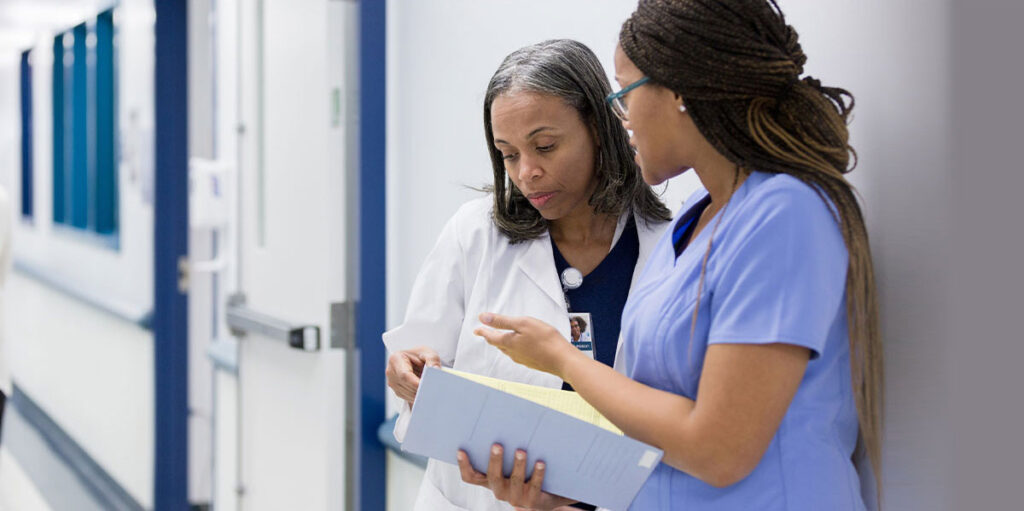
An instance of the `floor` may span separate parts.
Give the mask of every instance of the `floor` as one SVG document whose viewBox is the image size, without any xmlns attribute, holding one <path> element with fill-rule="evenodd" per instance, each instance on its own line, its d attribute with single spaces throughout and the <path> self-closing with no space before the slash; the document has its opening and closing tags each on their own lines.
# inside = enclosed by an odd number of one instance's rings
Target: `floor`
<svg viewBox="0 0 1024 511">
<path fill-rule="evenodd" d="M 25 433 L 23 420 L 16 410 L 9 408 L 5 411 L 3 430 L 0 434 L 0 511 L 51 511 L 51 507 L 46 502 L 39 490 L 32 482 L 21 465 L 12 453 L 7 444 L 15 441 Z M 34 443 L 29 439 L 26 444 Z"/>
</svg>

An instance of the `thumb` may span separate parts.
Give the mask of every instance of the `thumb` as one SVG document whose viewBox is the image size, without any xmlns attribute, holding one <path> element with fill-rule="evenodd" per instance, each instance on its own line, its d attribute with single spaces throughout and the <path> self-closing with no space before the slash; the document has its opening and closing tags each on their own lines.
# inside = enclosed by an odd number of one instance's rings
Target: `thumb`
<svg viewBox="0 0 1024 511">
<path fill-rule="evenodd" d="M 486 312 L 479 315 L 479 320 L 484 324 L 493 328 L 505 330 L 517 330 L 521 323 L 520 318 L 515 318 L 492 313 Z"/>
<path fill-rule="evenodd" d="M 434 367 L 441 367 L 441 360 L 438 354 L 432 350 L 426 349 L 419 353 L 419 357 L 423 362 L 425 366 Z"/>
</svg>

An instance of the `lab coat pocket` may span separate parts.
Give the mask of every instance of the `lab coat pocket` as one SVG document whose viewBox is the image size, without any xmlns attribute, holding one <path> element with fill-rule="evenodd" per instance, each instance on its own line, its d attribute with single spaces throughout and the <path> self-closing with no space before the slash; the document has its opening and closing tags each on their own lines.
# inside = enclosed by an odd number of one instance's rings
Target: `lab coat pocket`
<svg viewBox="0 0 1024 511">
<path fill-rule="evenodd" d="M 413 511 L 469 511 L 468 509 L 455 505 L 445 497 L 437 486 L 431 481 L 430 477 L 425 476 L 421 485 Z"/>
</svg>

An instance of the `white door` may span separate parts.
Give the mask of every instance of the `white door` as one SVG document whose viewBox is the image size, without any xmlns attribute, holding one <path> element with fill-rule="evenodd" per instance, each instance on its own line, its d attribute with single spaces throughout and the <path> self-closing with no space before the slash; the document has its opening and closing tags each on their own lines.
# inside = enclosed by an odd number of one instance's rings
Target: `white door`
<svg viewBox="0 0 1024 511">
<path fill-rule="evenodd" d="M 345 508 L 345 351 L 331 344 L 345 340 L 330 333 L 344 318 L 332 316 L 332 305 L 347 302 L 351 280 L 346 275 L 348 264 L 346 230 L 349 222 L 346 178 L 351 157 L 346 148 L 351 121 L 344 104 L 351 91 L 346 86 L 346 45 L 356 13 L 354 3 L 319 0 L 274 1 L 239 0 L 239 25 L 239 239 L 237 252 L 239 307 L 229 309 L 229 318 L 242 316 L 253 324 L 238 341 L 237 418 L 238 507 L 246 511 L 291 509 L 320 510 Z M 302 329 L 299 347 L 292 346 L 274 330 L 282 326 Z M 319 345 L 309 344 L 318 333 Z"/>
</svg>

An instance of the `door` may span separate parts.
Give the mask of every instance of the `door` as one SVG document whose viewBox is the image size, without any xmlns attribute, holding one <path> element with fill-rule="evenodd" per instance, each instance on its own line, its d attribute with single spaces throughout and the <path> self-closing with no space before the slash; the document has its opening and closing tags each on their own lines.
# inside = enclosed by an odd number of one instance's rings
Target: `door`
<svg viewBox="0 0 1024 511">
<path fill-rule="evenodd" d="M 229 321 L 239 335 L 237 356 L 238 507 L 247 511 L 290 509 L 316 510 L 345 509 L 346 428 L 346 351 L 348 307 L 354 284 L 345 271 L 351 266 L 349 235 L 352 158 L 346 97 L 351 93 L 344 72 L 354 35 L 355 3 L 318 0 L 283 2 L 245 0 L 239 1 L 239 237 L 237 255 L 238 291 L 227 310 Z M 283 331 L 292 330 L 291 344 Z"/>
</svg>

